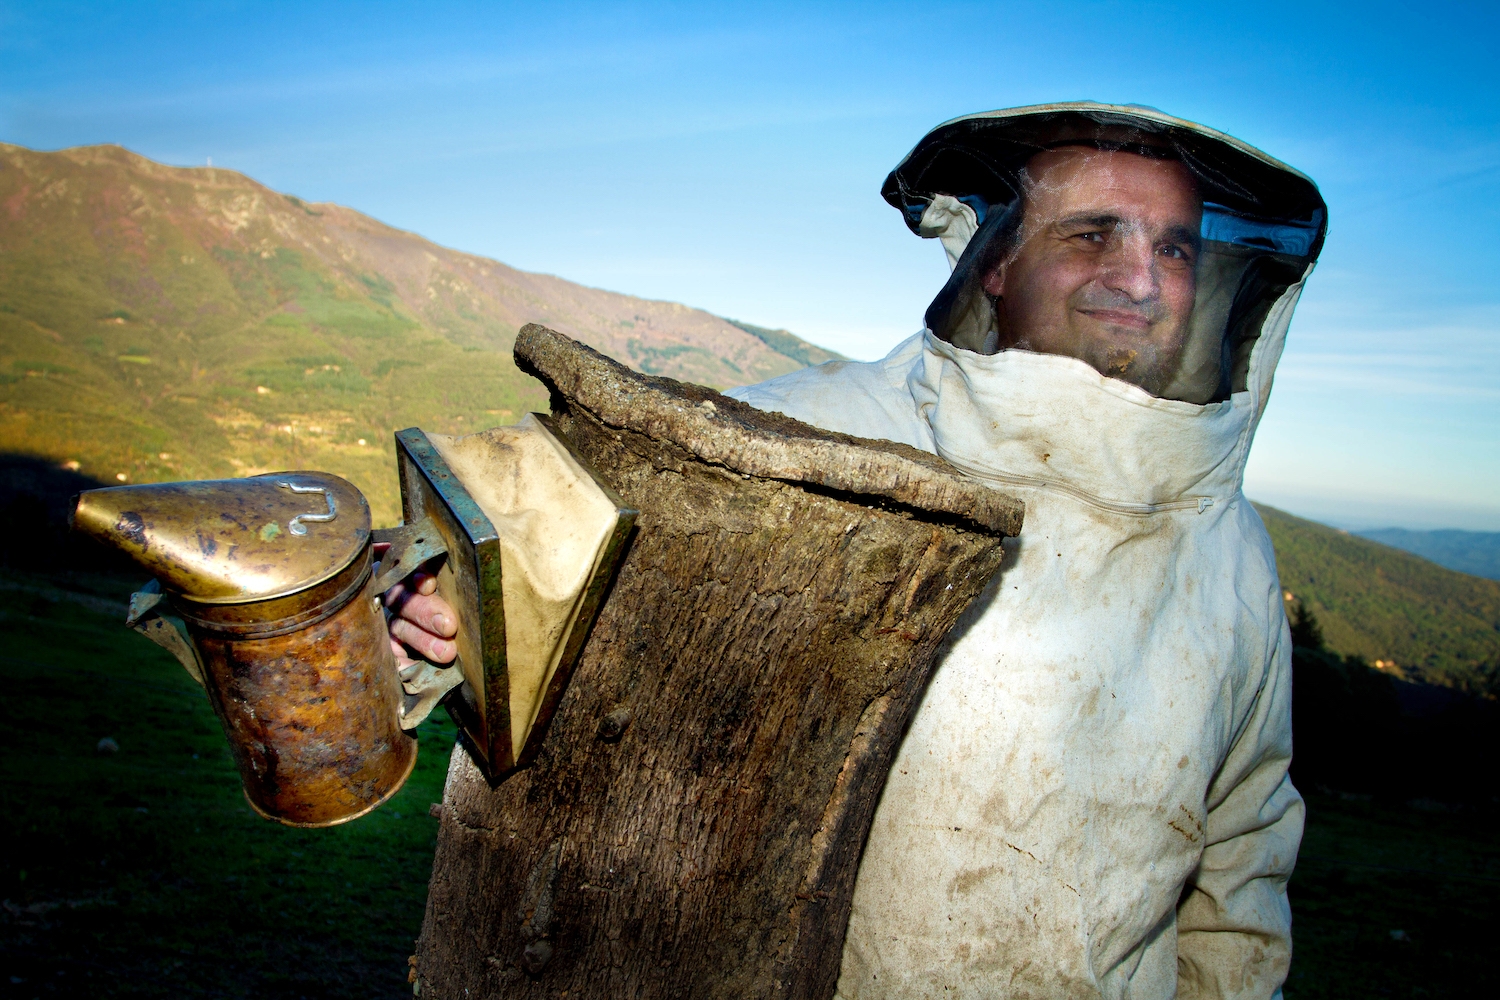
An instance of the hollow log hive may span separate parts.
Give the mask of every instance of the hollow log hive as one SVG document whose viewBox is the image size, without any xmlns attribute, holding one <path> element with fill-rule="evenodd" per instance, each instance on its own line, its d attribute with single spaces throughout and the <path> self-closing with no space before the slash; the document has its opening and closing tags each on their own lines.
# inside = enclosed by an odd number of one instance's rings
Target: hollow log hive
<svg viewBox="0 0 1500 1000">
<path fill-rule="evenodd" d="M 1000 566 L 1002 538 L 1020 531 L 1021 503 L 960 476 L 941 460 L 906 446 L 831 433 L 736 402 L 706 388 L 635 373 L 555 332 L 531 324 L 517 336 L 516 361 L 551 388 L 552 424 L 640 514 L 635 534 L 534 765 L 491 787 L 461 747 L 455 750 L 445 790 L 434 869 L 416 963 L 418 990 L 423 998 L 825 998 L 833 995 L 858 862 L 885 776 L 946 632 Z"/>
</svg>

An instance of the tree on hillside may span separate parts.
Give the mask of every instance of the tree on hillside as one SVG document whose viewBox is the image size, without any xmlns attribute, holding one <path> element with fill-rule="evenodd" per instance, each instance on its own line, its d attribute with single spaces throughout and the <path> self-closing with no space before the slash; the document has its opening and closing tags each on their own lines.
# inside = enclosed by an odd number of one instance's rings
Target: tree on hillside
<svg viewBox="0 0 1500 1000">
<path fill-rule="evenodd" d="M 1385 793 L 1390 787 L 1392 769 L 1388 754 L 1399 727 L 1400 707 L 1391 678 L 1370 668 L 1361 657 L 1344 657 L 1327 647 L 1319 622 L 1300 599 L 1290 615 L 1293 650 L 1293 677 L 1294 781 L 1307 786 L 1365 793 Z"/>
<path fill-rule="evenodd" d="M 1299 647 L 1312 650 L 1326 649 L 1324 636 L 1321 626 L 1312 612 L 1308 610 L 1303 600 L 1299 599 L 1293 609 L 1290 618 L 1291 637 L 1295 648 Z"/>
<path fill-rule="evenodd" d="M 1475 665 L 1472 678 L 1466 679 L 1461 688 L 1467 693 L 1494 702 L 1500 699 L 1500 654 L 1486 662 L 1482 662 Z"/>
<path fill-rule="evenodd" d="M 1483 691 L 1467 691 L 1398 679 L 1371 668 L 1360 656 L 1343 656 L 1328 647 L 1315 615 L 1299 600 L 1289 614 L 1293 646 L 1293 780 L 1303 788 L 1370 794 L 1395 800 L 1426 799 L 1491 802 L 1500 790 L 1494 769 L 1488 765 L 1500 748 L 1500 704 L 1492 694 L 1500 684 L 1500 663 L 1482 667 L 1480 675 L 1489 686 Z"/>
</svg>

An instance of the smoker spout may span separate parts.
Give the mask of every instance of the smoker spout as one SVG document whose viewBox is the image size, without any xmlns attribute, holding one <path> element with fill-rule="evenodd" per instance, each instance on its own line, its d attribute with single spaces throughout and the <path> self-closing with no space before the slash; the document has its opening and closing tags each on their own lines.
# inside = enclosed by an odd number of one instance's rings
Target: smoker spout
<svg viewBox="0 0 1500 1000">
<path fill-rule="evenodd" d="M 161 583 L 164 589 L 201 604 L 234 604 L 265 600 L 298 592 L 334 576 L 363 551 L 370 539 L 370 511 L 361 491 L 343 479 L 326 473 L 298 472 L 238 479 L 123 486 L 87 491 L 77 497 L 70 517 L 72 528 L 126 554 Z"/>
</svg>

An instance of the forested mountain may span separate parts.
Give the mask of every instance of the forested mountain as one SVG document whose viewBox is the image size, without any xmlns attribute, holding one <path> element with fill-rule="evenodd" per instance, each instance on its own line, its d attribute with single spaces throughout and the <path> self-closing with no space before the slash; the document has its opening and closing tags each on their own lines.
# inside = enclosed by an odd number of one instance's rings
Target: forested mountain
<svg viewBox="0 0 1500 1000">
<path fill-rule="evenodd" d="M 1470 686 L 1500 670 L 1500 582 L 1453 571 L 1412 554 L 1265 506 L 1257 505 L 1275 545 L 1281 582 L 1291 604 L 1300 601 L 1317 617 L 1328 646 L 1340 654 L 1356 656 L 1395 675 L 1447 685 Z"/>
<path fill-rule="evenodd" d="M 1492 805 L 1500 789 L 1500 775 L 1490 766 L 1500 741 L 1500 583 L 1443 568 L 1418 556 L 1257 504 L 1274 543 L 1293 639 L 1293 779 L 1305 790 L 1328 788 L 1400 801 L 1413 798 Z"/>
</svg>

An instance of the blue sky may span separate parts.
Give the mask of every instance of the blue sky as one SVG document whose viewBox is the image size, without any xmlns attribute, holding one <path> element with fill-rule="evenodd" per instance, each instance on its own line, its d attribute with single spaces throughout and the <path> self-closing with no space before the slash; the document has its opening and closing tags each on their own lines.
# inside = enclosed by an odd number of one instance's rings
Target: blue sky
<svg viewBox="0 0 1500 1000">
<path fill-rule="evenodd" d="M 1500 19 L 1495 5 L 991 3 L 721 5 L 128 3 L 0 3 L 0 140 L 42 149 L 112 141 L 164 162 L 234 167 L 284 192 L 345 204 L 444 244 L 600 287 L 677 301 L 796 333 L 855 357 L 875 358 L 914 329 L 947 271 L 940 247 L 912 236 L 877 194 L 885 174 L 926 130 L 944 119 L 977 110 L 1075 98 L 1148 104 L 1238 135 L 1313 176 L 1330 204 L 1331 236 L 1299 311 L 1246 480 L 1249 495 L 1340 526 L 1500 528 Z"/>
</svg>

